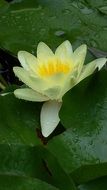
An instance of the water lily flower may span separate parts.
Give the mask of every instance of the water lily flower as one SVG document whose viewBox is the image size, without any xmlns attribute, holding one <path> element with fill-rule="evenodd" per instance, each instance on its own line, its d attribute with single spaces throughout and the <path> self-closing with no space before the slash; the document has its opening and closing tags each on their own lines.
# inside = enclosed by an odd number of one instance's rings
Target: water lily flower
<svg viewBox="0 0 107 190">
<path fill-rule="evenodd" d="M 87 46 L 83 44 L 79 47 L 73 52 L 72 47 L 69 41 L 64 41 L 56 50 L 54 54 L 52 51 L 45 43 L 41 42 L 38 44 L 37 51 L 37 57 L 25 51 L 18 51 L 18 58 L 20 62 L 22 67 L 14 67 L 13 70 L 15 74 L 22 82 L 26 84 L 26 88 L 21 88 L 14 91 L 15 96 L 18 98 L 31 101 L 45 102 L 42 107 L 40 117 L 41 127 L 43 136 L 47 137 L 51 134 L 58 124 L 60 120 L 58 114 L 61 107 L 62 102 L 62 98 L 67 91 L 68 91 L 82 80 L 92 74 L 97 67 L 99 71 L 107 61 L 107 58 L 100 58 L 93 61 L 88 64 L 84 65 L 84 61 L 86 56 Z"/>
</svg>

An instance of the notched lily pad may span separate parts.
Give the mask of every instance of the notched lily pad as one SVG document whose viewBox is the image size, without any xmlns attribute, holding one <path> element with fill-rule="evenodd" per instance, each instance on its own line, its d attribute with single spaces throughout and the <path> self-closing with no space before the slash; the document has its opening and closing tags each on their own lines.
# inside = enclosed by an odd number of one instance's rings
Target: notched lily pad
<svg viewBox="0 0 107 190">
<path fill-rule="evenodd" d="M 91 76 L 83 81 L 78 85 L 76 86 L 66 94 L 63 100 L 63 105 L 61 109 L 60 116 L 63 126 L 67 129 L 66 132 L 51 140 L 48 145 L 49 150 L 56 156 L 61 165 L 65 171 L 73 176 L 74 172 L 74 177 L 77 183 L 87 181 L 107 174 L 107 170 L 104 169 L 107 164 L 107 71 L 102 71 Z"/>
</svg>

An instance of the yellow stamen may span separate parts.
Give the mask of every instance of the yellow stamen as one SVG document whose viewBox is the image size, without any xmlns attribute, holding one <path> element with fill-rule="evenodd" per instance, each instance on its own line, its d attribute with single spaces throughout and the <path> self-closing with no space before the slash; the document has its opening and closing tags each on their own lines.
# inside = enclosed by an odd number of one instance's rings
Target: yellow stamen
<svg viewBox="0 0 107 190">
<path fill-rule="evenodd" d="M 70 61 L 64 62 L 62 60 L 56 59 L 50 59 L 52 60 L 48 60 L 48 62 L 43 64 L 43 63 L 39 65 L 38 70 L 38 74 L 43 77 L 50 76 L 51 76 L 58 73 L 62 73 L 66 74 L 70 72 L 73 68 L 73 66 Z"/>
</svg>

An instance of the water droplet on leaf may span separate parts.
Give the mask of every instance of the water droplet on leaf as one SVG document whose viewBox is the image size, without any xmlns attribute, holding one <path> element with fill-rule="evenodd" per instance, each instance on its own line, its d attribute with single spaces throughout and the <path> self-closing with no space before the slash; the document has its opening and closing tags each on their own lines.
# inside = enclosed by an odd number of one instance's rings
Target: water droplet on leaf
<svg viewBox="0 0 107 190">
<path fill-rule="evenodd" d="M 65 31 L 64 31 L 58 30 L 60 31 L 56 31 L 55 34 L 57 36 L 61 36 L 65 35 Z"/>
</svg>

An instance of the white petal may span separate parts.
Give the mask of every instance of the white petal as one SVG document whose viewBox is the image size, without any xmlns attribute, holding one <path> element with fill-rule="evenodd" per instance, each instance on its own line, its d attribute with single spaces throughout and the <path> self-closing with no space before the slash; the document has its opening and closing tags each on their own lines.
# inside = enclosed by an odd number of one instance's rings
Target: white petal
<svg viewBox="0 0 107 190">
<path fill-rule="evenodd" d="M 75 50 L 73 54 L 73 60 L 76 66 L 77 66 L 78 74 L 79 75 L 82 69 L 85 59 L 87 50 L 87 46 L 84 44 L 82 45 Z"/>
<path fill-rule="evenodd" d="M 73 88 L 74 85 L 75 87 L 76 81 L 75 76 L 71 76 L 73 77 L 68 77 L 66 80 L 64 85 L 63 86 L 61 93 L 61 97 L 63 97 L 64 94 L 72 88 Z"/>
<path fill-rule="evenodd" d="M 34 78 L 30 76 L 29 72 L 20 67 L 14 67 L 13 70 L 16 76 L 24 83 L 31 88 L 36 91 L 41 92 L 48 87 L 47 84 L 48 83 L 44 83 L 46 82 L 40 78 Z"/>
<path fill-rule="evenodd" d="M 89 63 L 83 67 L 83 70 L 80 75 L 77 81 L 78 84 L 81 80 L 82 80 L 90 75 L 94 72 L 97 67 L 99 71 L 102 67 L 103 67 L 107 60 L 106 58 L 100 58 L 98 59 L 97 59 Z"/>
<path fill-rule="evenodd" d="M 49 100 L 49 98 L 45 96 L 44 96 L 41 94 L 31 89 L 27 88 L 22 88 L 24 89 L 16 89 L 14 92 L 15 96 L 20 99 L 28 100 L 29 101 L 33 101 L 40 102 Z"/>
<path fill-rule="evenodd" d="M 70 80 L 71 76 L 69 74 L 69 76 L 63 73 L 58 73 L 54 75 L 49 77 L 50 84 L 44 92 L 44 94 L 50 98 L 52 100 L 57 100 L 62 99 L 62 91 L 65 85 L 67 88 L 68 84 L 67 82 L 69 77 Z"/>
<path fill-rule="evenodd" d="M 30 69 L 36 73 L 37 63 L 37 58 L 33 55 L 25 51 L 19 51 L 18 54 L 18 58 L 21 64 L 24 69 L 29 70 Z"/>
<path fill-rule="evenodd" d="M 44 42 L 40 42 L 37 47 L 37 58 L 38 58 L 42 61 L 46 61 L 50 58 L 54 56 L 53 52 L 52 51 Z"/>
<path fill-rule="evenodd" d="M 56 101 L 47 101 L 49 102 L 45 102 L 42 107 L 40 119 L 41 123 L 42 133 L 44 137 L 48 137 L 54 130 L 57 126 L 60 120 L 58 114 L 61 107 L 61 103 L 60 103 Z"/>
<path fill-rule="evenodd" d="M 65 41 L 59 46 L 58 47 L 55 52 L 55 55 L 61 59 L 70 59 L 72 56 L 73 51 L 72 48 L 71 43 L 67 40 Z"/>
<path fill-rule="evenodd" d="M 49 97 L 49 99 L 53 100 L 58 99 L 59 99 L 60 94 L 61 90 L 61 87 L 56 85 L 55 85 L 51 88 L 51 87 L 46 89 L 45 91 L 44 89 L 44 94 Z"/>
<path fill-rule="evenodd" d="M 1 93 L 0 96 L 5 96 L 9 94 L 12 94 L 12 92 L 8 92 L 6 93 Z"/>
</svg>

